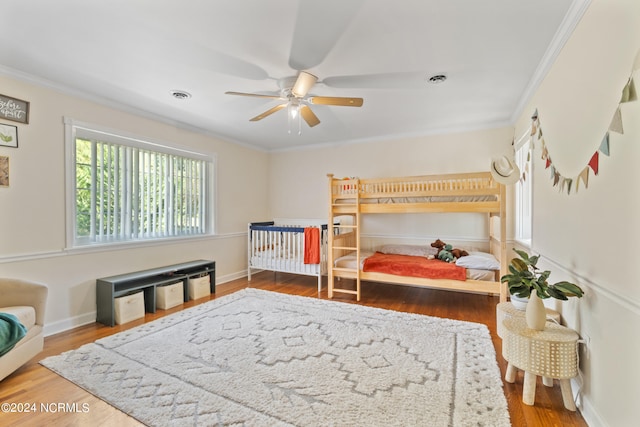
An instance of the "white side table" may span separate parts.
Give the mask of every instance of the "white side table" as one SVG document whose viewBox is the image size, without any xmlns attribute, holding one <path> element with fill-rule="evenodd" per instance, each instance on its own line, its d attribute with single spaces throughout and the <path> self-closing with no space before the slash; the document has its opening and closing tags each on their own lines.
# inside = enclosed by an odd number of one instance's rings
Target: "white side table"
<svg viewBox="0 0 640 427">
<path fill-rule="evenodd" d="M 515 380 L 516 368 L 524 370 L 523 402 L 528 405 L 533 405 L 535 401 L 536 377 L 542 375 L 544 384 L 549 387 L 553 385 L 553 379 L 558 379 L 560 384 L 565 408 L 575 412 L 576 409 L 571 388 L 570 379 L 578 375 L 577 356 L 577 342 L 579 338 L 578 334 L 573 330 L 563 326 L 548 322 L 544 331 L 537 331 L 528 328 L 524 318 L 511 317 L 503 320 L 503 344 L 502 348 L 503 356 L 508 363 L 505 380 L 512 384 Z"/>
<path fill-rule="evenodd" d="M 502 339 L 504 332 L 503 321 L 507 318 L 515 317 L 520 318 L 525 318 L 525 310 L 521 310 L 517 308 L 510 302 L 502 302 L 497 305 L 496 310 L 496 317 L 497 335 Z M 549 308 L 545 308 L 547 320 L 551 320 L 558 324 L 561 324 L 561 316 L 559 312 Z"/>
</svg>

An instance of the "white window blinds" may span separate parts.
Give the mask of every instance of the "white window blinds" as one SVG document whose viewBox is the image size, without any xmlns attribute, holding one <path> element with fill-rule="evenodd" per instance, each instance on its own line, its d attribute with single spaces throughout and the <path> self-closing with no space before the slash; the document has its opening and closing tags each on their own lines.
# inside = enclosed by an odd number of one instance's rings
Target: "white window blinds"
<svg viewBox="0 0 640 427">
<path fill-rule="evenodd" d="M 73 140 L 75 165 L 75 209 L 74 240 L 76 245 L 143 240 L 205 234 L 207 230 L 208 207 L 207 194 L 209 162 L 200 155 L 189 156 L 173 153 L 169 148 L 85 129 L 75 129 Z"/>
</svg>

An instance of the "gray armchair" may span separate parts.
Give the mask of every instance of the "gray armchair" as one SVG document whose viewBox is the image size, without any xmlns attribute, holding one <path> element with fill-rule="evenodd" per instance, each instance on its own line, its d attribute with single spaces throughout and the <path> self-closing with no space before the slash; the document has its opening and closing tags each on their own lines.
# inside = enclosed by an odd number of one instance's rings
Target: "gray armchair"
<svg viewBox="0 0 640 427">
<path fill-rule="evenodd" d="M 0 312 L 14 314 L 27 329 L 27 334 L 10 350 L 0 357 L 0 381 L 6 377 L 43 350 L 44 340 L 43 325 L 48 291 L 47 287 L 41 284 L 16 279 L 0 278 Z"/>
</svg>

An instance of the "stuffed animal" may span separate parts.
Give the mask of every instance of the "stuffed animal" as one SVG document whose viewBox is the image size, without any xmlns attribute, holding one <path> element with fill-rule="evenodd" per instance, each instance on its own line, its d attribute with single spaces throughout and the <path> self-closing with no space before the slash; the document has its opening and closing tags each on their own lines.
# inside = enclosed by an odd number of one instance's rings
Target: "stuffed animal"
<svg viewBox="0 0 640 427">
<path fill-rule="evenodd" d="M 455 262 L 455 258 L 451 251 L 453 249 L 451 245 L 450 244 L 446 244 L 439 252 L 437 257 L 441 260 L 450 263 Z"/>
<path fill-rule="evenodd" d="M 457 248 L 453 249 L 452 248 L 451 252 L 456 259 L 459 258 L 469 255 L 467 251 Z"/>
<path fill-rule="evenodd" d="M 438 238 L 435 242 L 431 243 L 431 246 L 439 250 L 436 256 L 436 258 L 443 260 L 447 262 L 453 262 L 460 257 L 467 256 L 468 252 L 464 250 L 457 248 L 453 249 L 451 245 L 443 242 Z M 441 255 L 444 251 L 445 253 Z"/>
<path fill-rule="evenodd" d="M 445 245 L 446 244 L 439 239 L 436 240 L 436 241 L 430 244 L 432 248 L 433 247 L 435 248 L 439 251 L 443 249 Z"/>
</svg>

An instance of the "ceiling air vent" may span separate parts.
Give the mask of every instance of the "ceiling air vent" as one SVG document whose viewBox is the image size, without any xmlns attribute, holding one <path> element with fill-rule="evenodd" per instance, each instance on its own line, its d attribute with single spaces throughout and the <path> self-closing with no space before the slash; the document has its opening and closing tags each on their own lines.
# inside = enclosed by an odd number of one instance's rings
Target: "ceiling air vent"
<svg viewBox="0 0 640 427">
<path fill-rule="evenodd" d="M 446 75 L 442 74 L 437 74 L 439 75 L 434 75 L 428 78 L 428 82 L 432 83 L 433 84 L 438 84 L 443 82 L 447 79 Z"/>
<path fill-rule="evenodd" d="M 188 93 L 188 92 L 177 90 L 173 90 L 170 92 L 173 97 L 177 99 L 182 99 L 180 100 L 191 98 L 191 94 Z"/>
</svg>

